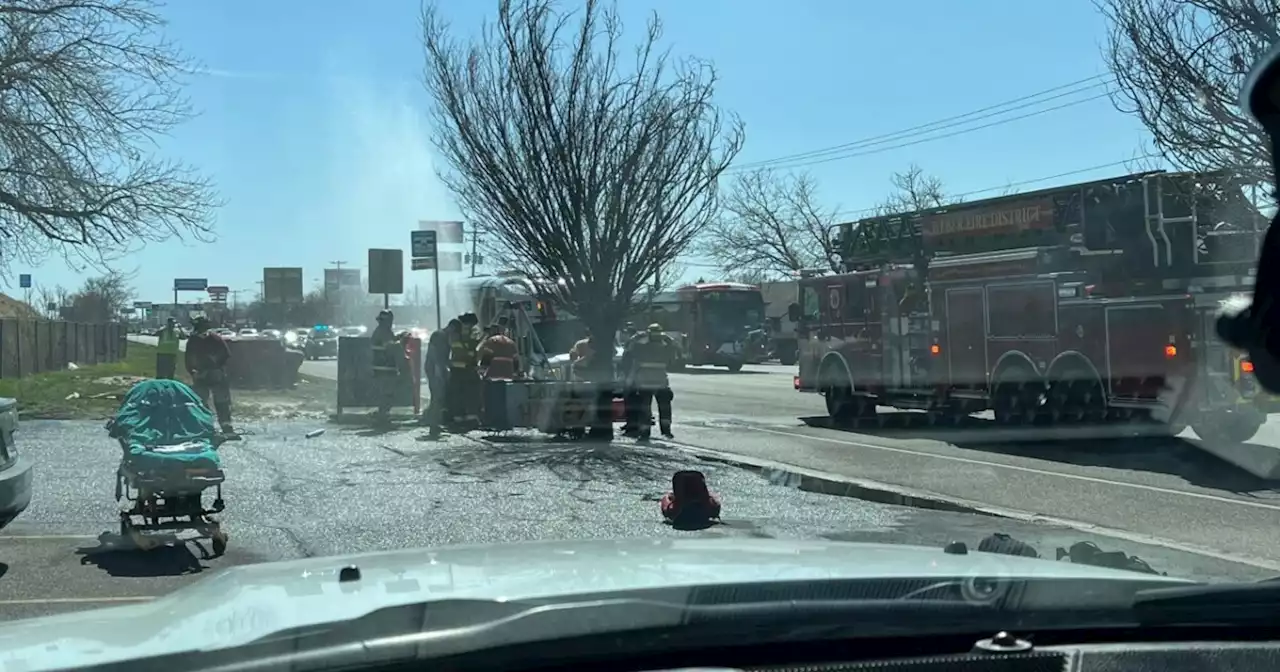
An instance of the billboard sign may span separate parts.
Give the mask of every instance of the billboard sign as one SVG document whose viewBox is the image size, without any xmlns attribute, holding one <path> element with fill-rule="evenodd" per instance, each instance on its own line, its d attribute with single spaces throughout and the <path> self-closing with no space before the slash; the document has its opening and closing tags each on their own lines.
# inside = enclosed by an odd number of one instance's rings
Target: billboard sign
<svg viewBox="0 0 1280 672">
<path fill-rule="evenodd" d="M 437 243 L 448 244 L 460 244 L 464 242 L 464 237 L 463 222 L 459 221 L 419 221 L 419 230 L 426 231 L 431 231 L 435 233 Z"/>
<path fill-rule="evenodd" d="M 337 269 L 332 268 L 324 270 L 324 276 L 325 292 L 332 294 L 354 287 L 360 287 L 361 283 L 361 271 L 358 269 Z"/>
<path fill-rule="evenodd" d="M 263 270 L 263 301 L 268 304 L 299 303 L 303 300 L 303 269 L 299 267 L 270 267 Z"/>
</svg>

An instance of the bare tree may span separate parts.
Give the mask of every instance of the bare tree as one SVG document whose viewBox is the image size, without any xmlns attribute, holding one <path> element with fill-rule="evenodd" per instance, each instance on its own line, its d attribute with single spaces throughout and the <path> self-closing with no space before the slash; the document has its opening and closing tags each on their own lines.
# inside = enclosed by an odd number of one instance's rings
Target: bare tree
<svg viewBox="0 0 1280 672">
<path fill-rule="evenodd" d="M 64 318 L 70 321 L 88 323 L 101 323 L 117 321 L 124 309 L 130 306 L 134 293 L 130 283 L 130 278 L 124 274 L 113 271 L 102 276 L 86 280 L 81 288 L 66 298 L 62 313 Z"/>
<path fill-rule="evenodd" d="M 6 266 L 17 259 L 36 264 L 51 253 L 61 255 L 74 265 L 82 261 L 97 266 L 148 243 L 188 235 L 204 240 L 211 233 L 209 218 L 216 201 L 208 182 L 184 165 L 156 158 L 150 153 L 156 139 L 190 116 L 190 109 L 180 95 L 178 77 L 194 70 L 157 32 L 164 24 L 149 0 L 7 0 L 0 8 L 0 234 L 6 249 L 0 263 Z"/>
<path fill-rule="evenodd" d="M 835 251 L 831 228 L 836 223 L 837 209 L 819 206 L 816 182 L 807 174 L 780 174 L 766 168 L 736 174 L 724 201 L 724 215 L 710 226 L 700 240 L 700 249 L 728 273 L 754 272 L 762 276 L 788 276 L 802 268 L 831 268 L 831 253 Z"/>
<path fill-rule="evenodd" d="M 1112 24 L 1104 55 L 1116 80 L 1115 103 L 1120 110 L 1137 115 L 1152 135 L 1155 146 L 1168 161 L 1191 170 L 1237 169 L 1249 180 L 1264 181 L 1270 158 L 1262 130 L 1244 116 L 1238 105 L 1239 88 L 1256 58 L 1280 38 L 1277 26 L 1280 2 L 1273 0 L 1095 0 Z"/>
<path fill-rule="evenodd" d="M 958 201 L 946 195 L 940 178 L 925 173 L 921 167 L 913 164 L 905 171 L 894 173 L 889 177 L 894 190 L 881 205 L 877 206 L 877 214 L 892 214 L 937 208 Z"/>
<path fill-rule="evenodd" d="M 495 236 L 508 256 L 532 273 L 565 280 L 565 300 L 595 335 L 613 335 L 624 321 L 632 299 L 684 250 L 718 211 L 717 180 L 743 144 L 742 124 L 713 105 L 715 70 L 699 61 L 677 62 L 657 48 L 662 29 L 655 14 L 630 58 L 624 53 L 633 50 L 613 7 L 589 0 L 576 15 L 557 12 L 553 0 L 501 0 L 497 20 L 478 41 L 467 44 L 455 41 L 435 8 L 424 11 L 425 85 L 435 101 L 436 145 L 448 169 L 441 175 L 469 217 Z"/>
</svg>

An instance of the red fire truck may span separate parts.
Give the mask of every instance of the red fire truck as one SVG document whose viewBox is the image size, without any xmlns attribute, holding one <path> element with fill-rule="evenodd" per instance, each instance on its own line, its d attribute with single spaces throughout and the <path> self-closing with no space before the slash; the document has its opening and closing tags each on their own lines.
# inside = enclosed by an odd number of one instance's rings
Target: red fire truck
<svg viewBox="0 0 1280 672">
<path fill-rule="evenodd" d="M 971 413 L 991 410 L 1000 425 L 1054 425 L 1141 422 L 1148 430 L 1177 432 L 1189 424 L 1205 440 L 1247 441 L 1266 418 L 1251 401 L 1252 387 L 1235 383 L 1237 359 L 1214 335 L 1213 324 L 1220 300 L 1249 290 L 1266 221 L 1231 175 L 1157 172 L 1132 175 L 838 225 L 842 273 L 800 280 L 799 301 L 789 307 L 799 335 L 798 390 L 823 393 L 829 414 L 839 424 L 885 423 L 876 405 L 926 411 L 931 423 L 956 423 Z"/>
</svg>

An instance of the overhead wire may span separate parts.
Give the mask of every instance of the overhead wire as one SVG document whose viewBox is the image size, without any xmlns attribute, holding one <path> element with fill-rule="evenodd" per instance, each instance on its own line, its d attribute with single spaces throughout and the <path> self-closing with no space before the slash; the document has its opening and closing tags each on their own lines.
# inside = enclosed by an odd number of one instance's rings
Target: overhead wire
<svg viewBox="0 0 1280 672">
<path fill-rule="evenodd" d="M 1048 108 L 934 136 L 923 138 L 919 136 L 964 126 L 976 122 L 1106 87 L 1114 82 L 1114 77 L 1107 75 L 1096 75 L 1079 80 L 1008 100 L 964 113 L 903 129 L 833 146 L 732 166 L 726 172 L 734 172 L 779 166 L 797 167 L 862 156 L 947 138 L 1059 110 L 1109 96 L 1108 91 Z M 877 147 L 889 143 L 897 143 L 903 139 L 909 142 Z"/>
</svg>

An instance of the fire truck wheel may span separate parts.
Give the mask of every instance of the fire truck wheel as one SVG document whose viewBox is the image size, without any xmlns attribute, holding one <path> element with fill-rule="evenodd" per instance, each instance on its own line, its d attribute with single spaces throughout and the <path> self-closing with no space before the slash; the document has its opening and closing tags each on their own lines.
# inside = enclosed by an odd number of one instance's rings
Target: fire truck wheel
<svg viewBox="0 0 1280 672">
<path fill-rule="evenodd" d="M 743 362 L 735 362 L 727 365 L 728 370 L 735 373 L 740 371 L 743 367 Z"/>
<path fill-rule="evenodd" d="M 1237 444 L 1246 442 L 1254 436 L 1265 421 L 1265 415 L 1253 409 L 1232 409 L 1215 412 L 1207 415 L 1191 425 L 1192 429 L 1202 441 L 1213 444 Z"/>
<path fill-rule="evenodd" d="M 1068 372 L 1050 384 L 1047 397 L 1049 420 L 1052 425 L 1081 424 L 1093 424 L 1102 422 L 1106 418 L 1107 404 L 1101 382 L 1094 376 L 1086 372 Z"/>
<path fill-rule="evenodd" d="M 1041 414 L 1043 390 L 1044 386 L 1034 381 L 1023 381 L 1011 380 L 997 385 L 992 401 L 993 410 L 997 424 L 1010 426 L 1029 425 L 1035 423 Z"/>
</svg>

